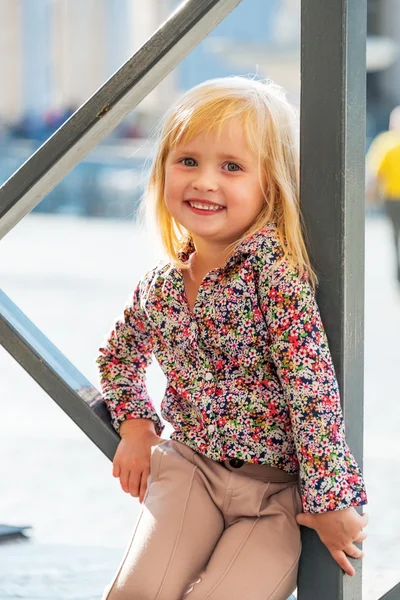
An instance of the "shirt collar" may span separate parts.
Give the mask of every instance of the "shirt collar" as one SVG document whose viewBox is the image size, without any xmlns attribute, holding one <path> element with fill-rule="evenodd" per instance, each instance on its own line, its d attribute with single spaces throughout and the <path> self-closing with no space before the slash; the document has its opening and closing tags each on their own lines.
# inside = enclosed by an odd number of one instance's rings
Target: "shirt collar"
<svg viewBox="0 0 400 600">
<path fill-rule="evenodd" d="M 276 222 L 268 222 L 263 228 L 243 240 L 236 248 L 234 252 L 228 260 L 225 266 L 227 266 L 235 262 L 241 257 L 254 254 L 259 248 L 261 243 L 266 237 L 270 236 L 272 232 L 276 230 Z M 182 249 L 178 254 L 179 259 L 184 262 L 188 260 L 191 254 L 195 251 L 195 247 L 192 238 L 188 237 L 184 243 Z"/>
</svg>

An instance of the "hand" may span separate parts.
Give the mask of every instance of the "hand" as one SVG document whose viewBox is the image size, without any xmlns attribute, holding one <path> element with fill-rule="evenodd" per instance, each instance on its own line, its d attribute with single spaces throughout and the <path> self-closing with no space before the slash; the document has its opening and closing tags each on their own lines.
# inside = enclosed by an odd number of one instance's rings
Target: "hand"
<svg viewBox="0 0 400 600">
<path fill-rule="evenodd" d="M 298 524 L 314 529 L 318 534 L 321 540 L 328 549 L 334 559 L 345 572 L 352 577 L 355 574 L 355 570 L 350 563 L 347 556 L 357 559 L 361 559 L 364 555 L 362 551 L 355 546 L 354 542 L 360 543 L 366 539 L 367 534 L 362 531 L 368 522 L 367 514 L 359 515 L 355 509 L 352 507 L 342 510 L 332 511 L 319 514 L 301 513 L 297 515 L 296 519 Z"/>
<path fill-rule="evenodd" d="M 123 422 L 120 428 L 121 440 L 118 446 L 113 462 L 113 476 L 120 479 L 120 484 L 124 492 L 129 493 L 134 497 L 139 497 L 139 502 L 142 503 L 147 489 L 147 481 L 150 474 L 150 470 L 151 448 L 165 440 L 159 437 L 155 432 L 153 421 L 146 419 L 131 419 Z"/>
</svg>

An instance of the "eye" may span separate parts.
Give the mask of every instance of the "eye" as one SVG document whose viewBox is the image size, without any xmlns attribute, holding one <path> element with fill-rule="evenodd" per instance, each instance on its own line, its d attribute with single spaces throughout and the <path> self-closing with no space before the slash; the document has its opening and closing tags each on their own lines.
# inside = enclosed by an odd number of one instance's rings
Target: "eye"
<svg viewBox="0 0 400 600">
<path fill-rule="evenodd" d="M 188 167 L 192 167 L 196 166 L 196 162 L 195 159 L 189 157 L 185 157 L 187 158 L 184 158 L 180 161 L 183 165 Z"/>
<path fill-rule="evenodd" d="M 230 172 L 234 172 L 242 170 L 240 166 L 235 163 L 231 162 L 229 162 L 222 166 L 226 169 L 224 170 L 226 170 Z"/>
</svg>

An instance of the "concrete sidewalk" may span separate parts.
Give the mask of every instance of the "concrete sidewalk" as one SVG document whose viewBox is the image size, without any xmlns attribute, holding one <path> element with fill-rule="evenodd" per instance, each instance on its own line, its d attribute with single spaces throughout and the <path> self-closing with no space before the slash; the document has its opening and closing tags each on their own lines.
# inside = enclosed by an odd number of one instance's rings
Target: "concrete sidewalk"
<svg viewBox="0 0 400 600">
<path fill-rule="evenodd" d="M 0 545 L 0 600 L 13 600 L 17 599 L 32 600 L 99 600 L 103 590 L 114 574 L 115 566 L 121 558 L 121 549 L 115 549 L 39 544 L 30 541 L 10 543 Z"/>
</svg>

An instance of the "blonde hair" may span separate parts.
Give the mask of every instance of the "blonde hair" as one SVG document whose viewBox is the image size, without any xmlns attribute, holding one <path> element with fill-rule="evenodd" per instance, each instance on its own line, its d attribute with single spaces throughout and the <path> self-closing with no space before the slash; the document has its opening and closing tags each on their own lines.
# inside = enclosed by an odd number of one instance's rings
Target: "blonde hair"
<svg viewBox="0 0 400 600">
<path fill-rule="evenodd" d="M 260 182 L 265 200 L 264 206 L 257 218 L 240 239 L 227 248 L 227 257 L 231 255 L 239 244 L 257 232 L 270 222 L 274 222 L 283 250 L 283 258 L 298 270 L 299 276 L 307 275 L 313 287 L 318 283 L 310 262 L 303 237 L 299 200 L 299 164 L 295 133 L 295 110 L 289 103 L 282 88 L 273 82 L 235 76 L 209 80 L 187 91 L 167 113 L 162 128 L 157 150 L 151 169 L 145 201 L 148 218 L 155 220 L 163 246 L 173 264 L 183 269 L 188 268 L 188 264 L 179 257 L 191 239 L 190 233 L 172 217 L 167 208 L 164 197 L 166 160 L 171 148 L 179 142 L 188 142 L 200 133 L 219 132 L 225 123 L 231 119 L 240 120 L 249 147 L 258 158 Z"/>
</svg>

